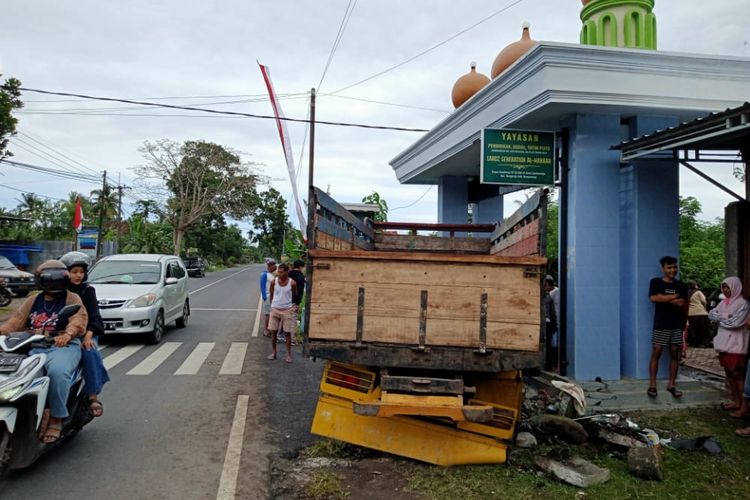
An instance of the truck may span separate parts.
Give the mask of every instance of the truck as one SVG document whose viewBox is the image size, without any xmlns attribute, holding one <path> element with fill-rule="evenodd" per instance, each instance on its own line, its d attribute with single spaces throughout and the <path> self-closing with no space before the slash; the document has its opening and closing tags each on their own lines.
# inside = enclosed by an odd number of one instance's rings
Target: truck
<svg viewBox="0 0 750 500">
<path fill-rule="evenodd" d="M 438 465 L 503 463 L 519 419 L 523 388 L 522 370 L 538 368 L 542 362 L 545 321 L 543 281 L 546 273 L 545 247 L 547 192 L 539 189 L 510 217 L 498 224 L 433 224 L 360 220 L 320 189 L 311 186 L 308 210 L 308 270 L 303 331 L 305 355 L 325 361 L 311 433 Z"/>
</svg>

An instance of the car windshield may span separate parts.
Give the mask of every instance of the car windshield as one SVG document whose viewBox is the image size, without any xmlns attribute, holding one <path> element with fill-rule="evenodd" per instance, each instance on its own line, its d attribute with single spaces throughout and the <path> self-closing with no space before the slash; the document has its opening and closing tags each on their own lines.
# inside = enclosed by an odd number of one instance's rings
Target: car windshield
<svg viewBox="0 0 750 500">
<path fill-rule="evenodd" d="M 89 282 L 93 284 L 154 284 L 159 283 L 161 272 L 161 265 L 156 262 L 128 261 L 100 261 L 92 270 L 89 275 Z"/>
<path fill-rule="evenodd" d="M 199 258 L 188 258 L 184 260 L 184 263 L 186 266 L 197 265 L 199 264 L 200 260 Z"/>
<path fill-rule="evenodd" d="M 0 257 L 0 269 L 15 269 L 15 266 L 5 257 Z"/>
</svg>

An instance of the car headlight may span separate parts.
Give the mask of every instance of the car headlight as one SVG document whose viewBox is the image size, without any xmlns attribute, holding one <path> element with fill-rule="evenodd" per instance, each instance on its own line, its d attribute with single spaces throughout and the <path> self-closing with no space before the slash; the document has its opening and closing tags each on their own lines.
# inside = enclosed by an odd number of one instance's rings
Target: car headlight
<svg viewBox="0 0 750 500">
<path fill-rule="evenodd" d="M 153 305 L 157 298 L 157 295 L 153 293 L 149 293 L 132 300 L 128 307 L 129 308 L 136 308 L 147 307 Z"/>
</svg>

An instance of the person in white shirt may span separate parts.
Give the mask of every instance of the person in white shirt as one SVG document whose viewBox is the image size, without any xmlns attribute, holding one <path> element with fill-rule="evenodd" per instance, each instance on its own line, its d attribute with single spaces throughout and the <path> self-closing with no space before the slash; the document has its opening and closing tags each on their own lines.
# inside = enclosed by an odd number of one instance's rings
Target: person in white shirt
<svg viewBox="0 0 750 500">
<path fill-rule="evenodd" d="M 292 339 L 296 325 L 296 316 L 293 299 L 297 291 L 297 286 L 294 280 L 289 277 L 289 265 L 283 262 L 278 268 L 278 277 L 270 284 L 269 298 L 271 307 L 268 328 L 271 332 L 272 352 L 266 359 L 273 360 L 277 359 L 277 346 L 279 326 L 281 326 L 282 333 L 286 333 L 285 340 L 287 354 L 284 362 L 292 363 L 291 346 Z"/>
</svg>

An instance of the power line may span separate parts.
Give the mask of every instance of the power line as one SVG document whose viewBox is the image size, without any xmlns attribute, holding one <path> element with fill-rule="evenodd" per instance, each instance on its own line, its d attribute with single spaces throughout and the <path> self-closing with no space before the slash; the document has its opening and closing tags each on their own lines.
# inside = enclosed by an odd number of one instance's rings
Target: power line
<svg viewBox="0 0 750 500">
<path fill-rule="evenodd" d="M 261 115 L 248 113 L 217 110 L 206 108 L 199 108 L 188 106 L 181 106 L 150 102 L 106 97 L 102 97 L 71 93 L 47 91 L 38 89 L 20 88 L 21 91 L 39 93 L 49 95 L 56 95 L 74 97 L 85 99 L 124 103 L 163 108 L 204 112 L 218 115 L 239 116 L 244 117 L 276 120 L 277 117 L 269 115 Z M 403 127 L 384 126 L 374 125 L 316 120 L 316 124 L 370 129 L 387 130 L 414 132 L 427 132 L 427 129 L 422 129 Z M 284 117 L 279 117 L 278 119 L 291 122 L 310 123 L 309 119 L 304 120 Z"/>
<path fill-rule="evenodd" d="M 328 58 L 319 82 L 317 86 L 319 91 L 322 86 L 323 81 L 331 64 L 336 51 L 343 37 L 343 34 L 348 24 L 358 0 L 349 0 L 344 15 L 342 19 Z"/>
<path fill-rule="evenodd" d="M 263 98 L 268 99 L 267 94 L 237 94 L 233 95 L 215 95 L 181 96 L 169 96 L 147 97 L 135 97 L 131 99 L 146 100 L 170 100 L 193 99 L 239 98 Z M 69 102 L 80 102 L 79 99 L 52 99 L 48 100 L 24 100 L 24 104 L 31 103 L 46 103 Z M 298 96 L 305 96 L 307 92 L 300 92 L 298 93 L 285 93 L 277 94 L 277 97 Z"/>
<path fill-rule="evenodd" d="M 319 97 L 330 97 L 346 99 L 390 106 L 412 109 L 430 111 L 447 114 L 451 114 L 451 110 L 416 106 L 404 104 L 381 101 L 342 95 L 334 94 L 325 94 L 315 94 Z"/>
<path fill-rule="evenodd" d="M 14 141 L 14 147 L 18 147 L 39 158 L 52 163 L 54 165 L 63 169 L 55 172 L 61 174 L 58 176 L 69 176 L 69 178 L 74 178 L 78 180 L 88 180 L 91 176 L 80 172 L 72 171 L 57 163 L 53 157 L 38 149 L 35 150 L 16 142 L 19 139 L 15 138 Z M 13 166 L 26 165 L 21 163 L 16 162 L 4 161 L 9 164 L 15 163 L 16 164 Z M 29 168 L 31 167 L 21 166 L 20 168 Z M 41 168 L 48 168 L 46 167 L 38 167 Z M 39 150 L 39 153 L 35 152 Z"/>
<path fill-rule="evenodd" d="M 525 0 L 515 0 L 501 9 L 489 15 L 468 27 L 462 30 L 448 38 L 422 51 L 404 61 L 372 75 L 366 78 L 336 90 L 333 94 L 337 94 L 343 91 L 359 85 L 374 79 L 411 62 L 444 45 L 478 26 L 502 13 L 511 8 L 523 2 Z"/>
<path fill-rule="evenodd" d="M 95 175 L 99 175 L 99 172 L 84 164 L 68 156 L 57 149 L 53 148 L 54 144 L 50 143 L 48 144 L 40 139 L 36 138 L 30 134 L 19 130 L 19 134 L 39 144 L 58 155 L 81 167 L 83 169 Z"/>
<path fill-rule="evenodd" d="M 435 185 L 431 185 L 418 199 L 408 205 L 389 209 L 389 213 L 390 212 L 402 209 L 409 208 L 414 205 L 420 201 L 431 191 L 434 186 Z"/>
<path fill-rule="evenodd" d="M 88 182 L 98 183 L 99 179 L 96 177 L 69 171 L 52 169 L 53 168 L 39 166 L 20 162 L 13 161 L 6 159 L 1 159 L 0 163 L 5 163 L 14 167 L 39 172 L 63 178 Z"/>
<path fill-rule="evenodd" d="M 4 184 L 0 184 L 0 188 L 1 187 L 26 194 L 30 194 L 38 196 L 44 198 L 52 200 L 61 201 L 66 201 L 66 200 L 59 198 L 52 197 L 39 194 L 32 192 L 27 191 L 12 187 Z"/>
</svg>

